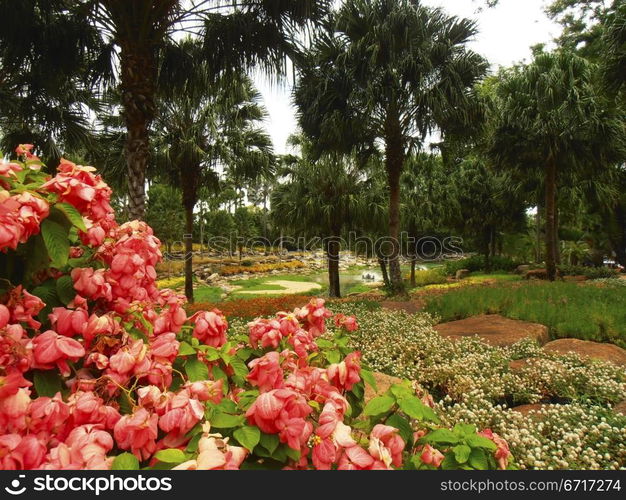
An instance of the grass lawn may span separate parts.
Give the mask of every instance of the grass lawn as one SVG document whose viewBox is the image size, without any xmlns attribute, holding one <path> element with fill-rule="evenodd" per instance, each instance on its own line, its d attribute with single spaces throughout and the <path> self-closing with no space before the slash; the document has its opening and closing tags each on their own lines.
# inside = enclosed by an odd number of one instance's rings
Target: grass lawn
<svg viewBox="0 0 626 500">
<path fill-rule="evenodd" d="M 200 287 L 194 290 L 194 300 L 197 302 L 217 302 L 221 300 L 221 296 L 223 292 L 221 288 L 217 287 L 205 286 L 204 287 Z"/>
<path fill-rule="evenodd" d="M 571 337 L 587 340 L 610 342 L 626 348 L 626 288 L 602 287 L 563 282 L 541 283 L 523 283 L 490 287 L 479 287 L 461 288 L 429 299 L 425 310 L 440 317 L 442 321 L 451 321 L 481 314 L 498 313 L 510 318 L 540 323 L 548 326 L 553 338 Z"/>
</svg>

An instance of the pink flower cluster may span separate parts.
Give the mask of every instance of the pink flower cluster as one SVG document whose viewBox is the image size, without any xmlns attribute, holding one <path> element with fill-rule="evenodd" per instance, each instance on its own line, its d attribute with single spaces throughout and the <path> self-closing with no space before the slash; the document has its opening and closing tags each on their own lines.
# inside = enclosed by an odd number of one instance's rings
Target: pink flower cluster
<svg viewBox="0 0 626 500">
<path fill-rule="evenodd" d="M 25 243 L 31 236 L 39 233 L 41 221 L 49 215 L 49 205 L 45 200 L 38 196 L 26 191 L 19 194 L 12 195 L 0 187 L 0 250 L 5 251 L 8 249 L 16 249 L 19 243 Z M 3 173 L 3 168 L 0 164 L 0 177 Z"/>
</svg>

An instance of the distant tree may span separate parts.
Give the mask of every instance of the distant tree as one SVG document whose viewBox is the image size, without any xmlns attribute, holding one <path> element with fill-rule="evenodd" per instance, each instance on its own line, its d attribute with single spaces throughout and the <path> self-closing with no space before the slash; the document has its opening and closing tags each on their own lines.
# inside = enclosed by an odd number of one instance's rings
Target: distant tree
<svg viewBox="0 0 626 500">
<path fill-rule="evenodd" d="M 498 166 L 533 169 L 542 164 L 544 176 L 546 232 L 546 265 L 549 278 L 555 280 L 557 257 L 557 189 L 564 176 L 576 172 L 606 169 L 625 158 L 624 123 L 603 97 L 596 83 L 597 66 L 570 52 L 559 51 L 554 53 L 540 53 L 530 65 L 513 69 L 503 79 L 497 90 L 498 125 L 494 129 L 490 153 Z"/>
<path fill-rule="evenodd" d="M 185 214 L 182 204 L 182 197 L 180 189 L 168 185 L 158 184 L 153 184 L 148 191 L 148 197 L 146 215 L 146 221 L 153 229 L 157 237 L 166 245 L 168 252 L 171 252 L 171 246 L 174 241 L 182 241 L 185 224 Z"/>
<path fill-rule="evenodd" d="M 394 246 L 389 262 L 392 293 L 403 293 L 404 287 L 400 267 L 400 179 L 408 153 L 421 148 L 428 133 L 437 128 L 445 130 L 468 127 L 474 106 L 471 88 L 486 72 L 487 64 L 484 59 L 467 48 L 467 43 L 476 33 L 475 24 L 471 21 L 450 16 L 440 9 L 429 8 L 414 0 L 346 0 L 335 16 L 332 32 L 318 38 L 303 65 L 302 74 L 296 85 L 295 100 L 300 112 L 300 123 L 305 133 L 315 138 L 322 150 L 348 151 L 357 145 L 372 150 L 379 142 L 384 145 L 386 170 L 389 189 L 388 235 Z"/>
</svg>

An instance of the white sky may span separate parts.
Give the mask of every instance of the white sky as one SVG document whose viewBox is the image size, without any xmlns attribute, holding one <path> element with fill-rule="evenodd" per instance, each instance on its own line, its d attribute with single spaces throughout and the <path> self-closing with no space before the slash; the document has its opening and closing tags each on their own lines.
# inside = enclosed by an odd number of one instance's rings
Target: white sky
<svg viewBox="0 0 626 500">
<path fill-rule="evenodd" d="M 529 61 L 531 56 L 530 46 L 540 43 L 549 43 L 559 34 L 560 28 L 546 16 L 543 9 L 547 0 L 501 0 L 497 7 L 477 12 L 482 2 L 478 0 L 423 0 L 424 4 L 436 7 L 442 7 L 451 14 L 478 20 L 479 33 L 471 48 L 485 57 L 491 62 L 494 69 L 500 66 L 507 66 L 524 60 Z M 284 153 L 286 149 L 286 138 L 297 129 L 294 108 L 290 104 L 291 79 L 281 86 L 271 85 L 262 77 L 256 76 L 255 81 L 264 98 L 264 103 L 269 113 L 267 128 L 271 135 L 276 153 Z"/>
</svg>

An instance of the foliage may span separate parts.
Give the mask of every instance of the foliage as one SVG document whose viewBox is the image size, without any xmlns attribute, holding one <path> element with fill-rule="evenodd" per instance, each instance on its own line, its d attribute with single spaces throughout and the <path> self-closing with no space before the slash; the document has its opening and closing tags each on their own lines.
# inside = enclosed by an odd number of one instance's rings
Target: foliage
<svg viewBox="0 0 626 500">
<path fill-rule="evenodd" d="M 443 273 L 450 276 L 454 276 L 458 270 L 465 269 L 469 270 L 471 272 L 482 272 L 486 271 L 486 259 L 484 255 L 474 255 L 462 259 L 444 262 Z M 491 269 L 498 271 L 512 271 L 517 267 L 518 263 L 508 257 L 498 255 L 490 257 Z"/>
<path fill-rule="evenodd" d="M 622 347 L 626 347 L 626 294 L 621 290 L 591 286 L 582 286 L 576 283 L 560 282 L 550 283 L 540 282 L 525 284 L 521 286 L 515 284 L 507 286 L 461 288 L 433 298 L 429 300 L 425 310 L 440 317 L 445 321 L 456 320 L 480 314 L 501 314 L 511 318 L 534 322 L 548 326 L 553 338 L 569 337 L 602 342 L 611 342 Z"/>
<path fill-rule="evenodd" d="M 251 274 L 264 273 L 270 272 L 276 270 L 285 270 L 300 269 L 306 267 L 304 263 L 296 260 L 263 264 L 256 264 L 249 266 L 234 266 L 230 265 L 221 267 L 219 271 L 221 275 L 230 276 L 240 274 L 246 272 Z"/>
<path fill-rule="evenodd" d="M 168 245 L 170 245 L 175 241 L 182 241 L 182 236 L 184 232 L 184 211 L 182 205 L 182 199 L 180 189 L 160 184 L 153 184 L 148 191 L 148 197 L 146 215 L 146 221 L 153 229 L 157 237 Z"/>
<path fill-rule="evenodd" d="M 584 276 L 589 279 L 613 278 L 618 275 L 618 271 L 607 267 L 594 267 L 575 265 L 560 265 L 558 268 L 561 274 L 565 276 Z"/>
<path fill-rule="evenodd" d="M 415 274 L 415 282 L 417 287 L 420 287 L 428 285 L 446 283 L 447 279 L 444 273 L 442 273 L 442 268 L 435 268 L 435 269 L 416 271 Z"/>
</svg>

